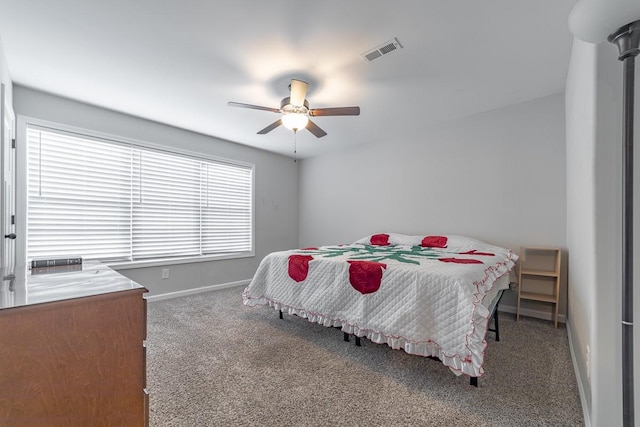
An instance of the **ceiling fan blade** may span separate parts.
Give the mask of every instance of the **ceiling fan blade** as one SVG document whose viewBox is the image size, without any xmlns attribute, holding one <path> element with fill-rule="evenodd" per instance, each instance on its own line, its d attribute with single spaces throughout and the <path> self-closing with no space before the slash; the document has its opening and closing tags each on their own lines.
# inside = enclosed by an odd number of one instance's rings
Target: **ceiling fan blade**
<svg viewBox="0 0 640 427">
<path fill-rule="evenodd" d="M 259 134 L 265 134 L 271 131 L 281 125 L 282 125 L 282 123 L 281 119 L 278 119 L 278 120 L 256 133 Z"/>
<path fill-rule="evenodd" d="M 306 127 L 310 132 L 318 138 L 319 138 L 323 137 L 327 135 L 327 133 L 315 124 L 313 121 L 309 120 Z"/>
<path fill-rule="evenodd" d="M 278 113 L 282 111 L 279 109 L 254 105 L 242 103 L 234 102 L 228 102 L 228 106 L 246 108 L 274 112 Z"/>
<path fill-rule="evenodd" d="M 290 86 L 290 104 L 299 107 L 303 106 L 304 102 L 307 92 L 308 87 L 308 83 L 300 80 L 292 79 Z"/>
<path fill-rule="evenodd" d="M 355 106 L 353 107 L 349 107 L 327 108 L 321 108 L 313 109 L 309 110 L 309 115 L 314 117 L 321 116 L 358 116 L 360 113 L 360 107 Z"/>
</svg>

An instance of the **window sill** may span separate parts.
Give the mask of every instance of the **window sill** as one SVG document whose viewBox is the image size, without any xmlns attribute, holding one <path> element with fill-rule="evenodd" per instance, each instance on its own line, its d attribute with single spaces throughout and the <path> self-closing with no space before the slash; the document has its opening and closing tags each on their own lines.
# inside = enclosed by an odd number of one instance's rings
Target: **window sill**
<svg viewBox="0 0 640 427">
<path fill-rule="evenodd" d="M 178 258 L 170 258 L 138 261 L 105 263 L 111 268 L 115 270 L 121 270 L 172 265 L 196 263 L 244 258 L 252 257 L 256 256 L 254 252 L 242 252 L 242 253 L 226 254 L 201 256 Z"/>
</svg>

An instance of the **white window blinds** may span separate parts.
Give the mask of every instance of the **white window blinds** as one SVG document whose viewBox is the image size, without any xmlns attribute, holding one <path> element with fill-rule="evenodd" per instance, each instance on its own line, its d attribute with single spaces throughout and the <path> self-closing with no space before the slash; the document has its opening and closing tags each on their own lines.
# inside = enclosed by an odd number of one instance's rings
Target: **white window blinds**
<svg viewBox="0 0 640 427">
<path fill-rule="evenodd" d="M 248 252 L 252 251 L 252 199 L 253 169 L 249 166 L 215 161 L 128 144 L 122 144 L 29 125 L 27 129 L 28 161 L 27 258 L 77 256 L 104 261 L 132 261 Z"/>
</svg>

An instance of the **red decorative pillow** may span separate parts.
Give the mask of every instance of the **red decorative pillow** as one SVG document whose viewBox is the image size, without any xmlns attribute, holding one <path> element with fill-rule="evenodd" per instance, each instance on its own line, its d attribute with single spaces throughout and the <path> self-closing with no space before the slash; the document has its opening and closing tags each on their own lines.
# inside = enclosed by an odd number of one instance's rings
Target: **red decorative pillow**
<svg viewBox="0 0 640 427">
<path fill-rule="evenodd" d="M 382 246 L 390 245 L 389 244 L 389 235 L 387 234 L 377 234 L 371 236 L 370 241 L 371 245 Z"/>
<path fill-rule="evenodd" d="M 427 236 L 422 239 L 421 246 L 423 247 L 446 248 L 447 244 L 447 237 L 443 236 Z"/>
</svg>

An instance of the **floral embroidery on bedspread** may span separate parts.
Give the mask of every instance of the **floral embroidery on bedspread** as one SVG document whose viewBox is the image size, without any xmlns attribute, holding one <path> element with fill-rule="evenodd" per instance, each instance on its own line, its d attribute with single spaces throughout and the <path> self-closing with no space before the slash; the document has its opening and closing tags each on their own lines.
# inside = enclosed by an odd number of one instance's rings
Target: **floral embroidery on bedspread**
<svg viewBox="0 0 640 427">
<path fill-rule="evenodd" d="M 460 258 L 450 257 L 448 258 L 439 258 L 438 260 L 442 262 L 452 263 L 465 264 L 483 264 L 483 262 L 479 260 L 474 259 Z"/>
<path fill-rule="evenodd" d="M 376 292 L 379 288 L 382 280 L 383 270 L 387 268 L 386 264 L 372 261 L 355 261 L 351 260 L 346 262 L 350 263 L 349 270 L 349 280 L 352 287 L 362 294 L 367 294 Z"/>
<path fill-rule="evenodd" d="M 290 255 L 288 261 L 288 275 L 297 282 L 302 282 L 307 278 L 309 270 L 309 262 L 317 258 L 330 258 L 343 257 L 349 265 L 349 274 L 350 284 L 361 294 L 375 293 L 379 289 L 384 271 L 388 266 L 381 261 L 394 261 L 407 264 L 421 265 L 424 260 L 436 260 L 447 263 L 466 264 L 484 264 L 481 260 L 473 258 L 463 258 L 447 256 L 453 253 L 441 251 L 441 247 L 433 246 L 411 246 L 389 245 L 386 241 L 386 235 L 378 235 L 381 237 L 375 239 L 377 244 L 369 245 L 310 247 L 298 250 L 295 254 Z M 460 255 L 487 256 L 496 256 L 492 253 L 472 250 L 455 254 Z M 446 239 L 439 236 L 431 236 L 437 237 L 436 241 L 442 245 L 446 244 Z"/>
<path fill-rule="evenodd" d="M 303 281 L 307 278 L 309 267 L 309 261 L 313 260 L 313 257 L 309 255 L 290 255 L 288 263 L 288 272 L 290 277 L 297 282 Z"/>
</svg>

